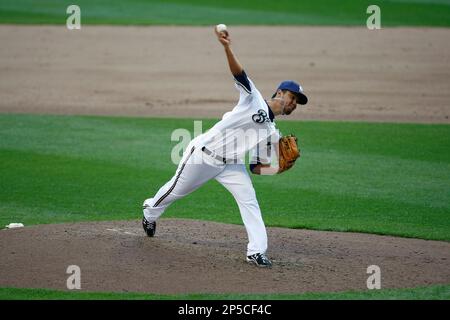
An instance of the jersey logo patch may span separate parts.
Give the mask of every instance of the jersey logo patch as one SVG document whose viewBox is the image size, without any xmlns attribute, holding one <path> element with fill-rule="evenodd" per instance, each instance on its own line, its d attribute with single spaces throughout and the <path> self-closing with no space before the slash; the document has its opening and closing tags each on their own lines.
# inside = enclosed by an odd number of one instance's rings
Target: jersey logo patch
<svg viewBox="0 0 450 320">
<path fill-rule="evenodd" d="M 268 115 L 267 117 L 267 113 L 262 109 L 259 109 L 258 112 L 259 113 L 253 114 L 252 119 L 254 122 L 259 123 L 268 122 L 270 121 Z"/>
</svg>

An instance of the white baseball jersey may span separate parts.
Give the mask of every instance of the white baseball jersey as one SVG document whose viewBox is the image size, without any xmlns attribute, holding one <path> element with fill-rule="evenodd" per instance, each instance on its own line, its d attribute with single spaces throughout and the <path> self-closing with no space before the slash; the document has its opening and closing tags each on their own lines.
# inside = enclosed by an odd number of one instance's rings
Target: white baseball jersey
<svg viewBox="0 0 450 320">
<path fill-rule="evenodd" d="M 246 152 L 253 148 L 262 141 L 266 140 L 277 132 L 273 121 L 274 117 L 272 112 L 261 94 L 244 72 L 240 75 L 235 77 L 235 85 L 240 93 L 240 97 L 238 103 L 231 111 L 224 114 L 221 121 L 217 123 L 208 131 L 199 137 L 199 143 L 218 156 L 227 159 L 240 159 L 244 158 Z"/>
</svg>

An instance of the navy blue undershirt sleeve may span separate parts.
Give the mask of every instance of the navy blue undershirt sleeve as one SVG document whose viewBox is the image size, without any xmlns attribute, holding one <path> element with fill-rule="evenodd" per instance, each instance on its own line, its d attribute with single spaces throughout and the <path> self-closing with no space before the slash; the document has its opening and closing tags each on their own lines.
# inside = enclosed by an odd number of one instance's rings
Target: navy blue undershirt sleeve
<svg viewBox="0 0 450 320">
<path fill-rule="evenodd" d="M 257 163 L 250 163 L 249 166 L 250 171 L 253 172 L 253 170 L 257 165 L 261 165 L 262 164 L 259 157 L 257 157 L 256 162 Z"/>
<path fill-rule="evenodd" d="M 266 103 L 268 108 L 270 121 L 273 122 L 274 118 L 275 117 L 273 112 L 270 107 L 267 103 L 266 101 Z"/>
<path fill-rule="evenodd" d="M 258 165 L 262 163 L 253 164 L 255 163 L 250 163 L 249 167 L 251 172 L 253 172 L 253 169 Z"/>
<path fill-rule="evenodd" d="M 251 93 L 251 88 L 249 80 L 244 70 L 243 70 L 241 74 L 235 75 L 234 76 L 235 81 L 236 79 L 237 84 L 242 86 L 248 93 Z"/>
</svg>

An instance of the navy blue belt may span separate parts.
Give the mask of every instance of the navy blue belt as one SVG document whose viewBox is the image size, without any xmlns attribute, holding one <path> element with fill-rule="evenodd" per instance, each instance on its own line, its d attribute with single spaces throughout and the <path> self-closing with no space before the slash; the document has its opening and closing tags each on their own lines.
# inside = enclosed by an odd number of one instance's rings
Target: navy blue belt
<svg viewBox="0 0 450 320">
<path fill-rule="evenodd" d="M 221 157 L 217 155 L 213 152 L 208 149 L 204 146 L 203 146 L 201 150 L 207 154 L 208 155 L 225 164 L 227 163 L 227 159 L 223 157 Z"/>
</svg>

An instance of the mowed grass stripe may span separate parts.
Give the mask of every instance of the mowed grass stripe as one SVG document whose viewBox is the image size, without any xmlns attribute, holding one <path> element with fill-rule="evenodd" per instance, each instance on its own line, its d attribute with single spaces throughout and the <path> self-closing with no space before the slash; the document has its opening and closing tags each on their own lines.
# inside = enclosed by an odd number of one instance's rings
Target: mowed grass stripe
<svg viewBox="0 0 450 320">
<path fill-rule="evenodd" d="M 281 294 L 196 294 L 174 295 L 165 295 L 138 293 L 87 292 L 77 291 L 63 291 L 44 289 L 12 288 L 0 288 L 0 300 L 97 300 L 202 300 L 277 300 L 367 300 L 446 300 L 450 299 L 450 285 L 433 285 L 435 286 L 401 289 L 389 289 L 357 291 L 326 293 Z"/>
<path fill-rule="evenodd" d="M 188 2 L 183 0 L 129 0 L 125 2 L 117 0 L 79 0 L 75 3 L 81 7 L 82 24 L 152 25 L 213 25 L 219 23 L 226 23 L 232 25 L 341 25 L 366 26 L 366 21 L 369 16 L 366 12 L 368 6 L 374 3 L 368 0 L 320 0 L 312 1 L 280 0 L 276 1 L 266 0 L 252 0 L 248 1 L 234 0 L 192 0 Z M 382 26 L 450 26 L 450 2 L 445 0 L 438 1 L 398 0 L 380 0 L 375 2 L 381 9 L 381 18 Z M 0 23 L 37 24 L 59 24 L 64 25 L 68 16 L 65 9 L 73 3 L 67 0 L 1 0 L 0 5 Z"/>
<path fill-rule="evenodd" d="M 252 176 L 265 221 L 270 226 L 364 232 L 450 241 L 450 143 L 448 139 L 450 126 L 413 124 L 330 122 L 278 122 L 281 132 L 295 132 L 299 137 L 302 157 L 291 171 L 275 176 Z M 184 128 L 193 133 L 193 119 L 164 119 L 74 116 L 22 115 L 2 114 L 0 120 L 0 225 L 16 222 L 31 224 L 97 220 L 140 219 L 142 201 L 154 194 L 175 172 L 176 166 L 171 160 L 171 149 L 180 142 L 170 140 L 174 129 Z M 198 219 L 242 224 L 236 203 L 230 194 L 215 181 L 211 181 L 197 191 L 172 205 L 163 216 Z M 210 128 L 217 120 L 203 120 L 203 130 Z"/>
</svg>

